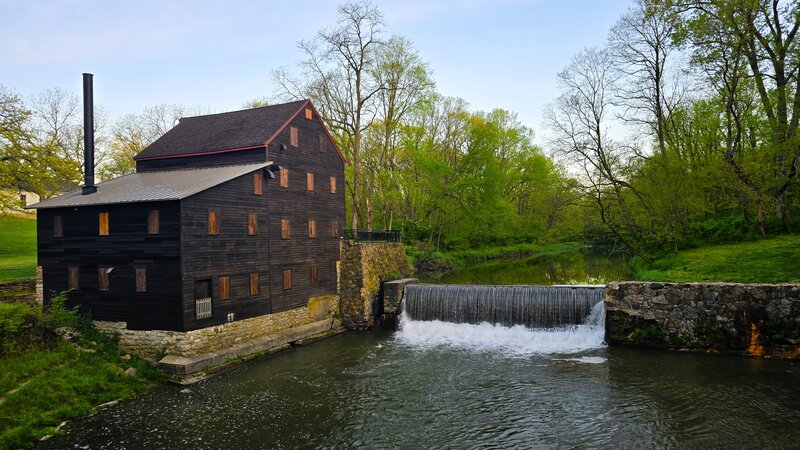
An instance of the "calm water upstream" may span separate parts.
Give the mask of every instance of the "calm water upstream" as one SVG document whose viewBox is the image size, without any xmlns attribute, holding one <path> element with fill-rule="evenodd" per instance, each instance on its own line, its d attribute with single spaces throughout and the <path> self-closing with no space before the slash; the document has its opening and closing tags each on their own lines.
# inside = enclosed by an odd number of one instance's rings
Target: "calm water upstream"
<svg viewBox="0 0 800 450">
<path fill-rule="evenodd" d="M 776 361 L 603 347 L 601 322 L 559 332 L 534 331 L 519 327 L 406 321 L 402 331 L 394 333 L 350 333 L 260 359 L 192 387 L 193 395 L 181 394 L 178 387 L 162 387 L 69 424 L 63 434 L 41 444 L 41 448 L 153 448 L 232 449 L 333 447 L 340 448 L 635 448 L 797 448 L 800 443 L 800 365 Z"/>
</svg>

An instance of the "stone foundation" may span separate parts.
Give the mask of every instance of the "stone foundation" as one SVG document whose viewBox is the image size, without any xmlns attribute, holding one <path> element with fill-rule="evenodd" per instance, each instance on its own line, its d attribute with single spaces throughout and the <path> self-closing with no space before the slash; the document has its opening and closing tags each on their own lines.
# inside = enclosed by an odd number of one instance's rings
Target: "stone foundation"
<svg viewBox="0 0 800 450">
<path fill-rule="evenodd" d="M 180 375 L 187 375 L 213 365 L 219 365 L 229 361 L 285 347 L 290 343 L 341 328 L 341 322 L 337 319 L 339 306 L 338 296 L 332 295 L 309 299 L 308 306 L 278 313 L 240 320 L 225 324 L 186 332 L 155 330 L 128 330 L 125 322 L 109 322 L 95 321 L 96 328 L 118 335 L 120 347 L 130 352 L 152 360 L 158 360 L 161 368 Z"/>
<path fill-rule="evenodd" d="M 795 360 L 800 359 L 800 285 L 753 285 L 729 283 L 659 283 L 619 282 L 609 284 L 605 291 L 606 323 L 606 341 L 612 345 L 634 345 L 661 348 L 671 348 L 733 353 L 755 356 L 769 356 Z"/>
<path fill-rule="evenodd" d="M 407 278 L 396 280 L 383 283 L 383 305 L 382 322 L 385 328 L 390 329 L 396 329 L 400 315 L 402 314 L 402 303 L 406 286 L 409 284 L 417 283 L 419 279 L 413 278 Z"/>
<path fill-rule="evenodd" d="M 406 258 L 403 245 L 399 243 L 375 242 L 357 242 L 344 240 L 341 245 L 340 276 L 340 301 L 343 323 L 347 328 L 359 330 L 373 328 L 382 314 L 381 284 L 385 281 L 402 278 L 410 274 L 411 270 Z"/>
</svg>

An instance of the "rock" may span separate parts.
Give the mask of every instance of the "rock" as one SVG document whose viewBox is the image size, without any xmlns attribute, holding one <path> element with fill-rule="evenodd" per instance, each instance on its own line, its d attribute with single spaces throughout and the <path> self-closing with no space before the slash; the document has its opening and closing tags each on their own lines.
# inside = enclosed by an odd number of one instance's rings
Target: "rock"
<svg viewBox="0 0 800 450">
<path fill-rule="evenodd" d="M 77 342 L 78 338 L 80 337 L 81 333 L 74 329 L 66 327 L 60 327 L 55 330 L 56 334 L 64 340 L 70 342 Z"/>
<path fill-rule="evenodd" d="M 195 392 L 188 388 L 184 388 L 179 391 L 179 393 L 187 395 L 191 395 Z"/>
<path fill-rule="evenodd" d="M 122 361 L 127 362 L 131 360 L 131 355 L 129 354 L 124 354 L 126 355 L 122 355 L 120 358 Z"/>
<path fill-rule="evenodd" d="M 136 368 L 132 367 L 130 367 L 124 371 L 124 375 L 131 377 L 135 377 L 137 375 L 137 371 Z"/>
</svg>

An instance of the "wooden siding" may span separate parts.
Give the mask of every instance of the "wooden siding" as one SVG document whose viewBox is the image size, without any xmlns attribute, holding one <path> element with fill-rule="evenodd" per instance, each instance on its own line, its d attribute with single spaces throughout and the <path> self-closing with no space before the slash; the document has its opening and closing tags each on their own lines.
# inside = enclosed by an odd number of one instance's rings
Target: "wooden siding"
<svg viewBox="0 0 800 450">
<path fill-rule="evenodd" d="M 45 303 L 55 294 L 70 289 L 70 266 L 78 269 L 73 274 L 73 282 L 77 282 L 79 288 L 68 295 L 70 305 L 80 305 L 82 311 L 89 312 L 95 320 L 125 321 L 131 329 L 183 330 L 181 314 L 180 258 L 179 231 L 180 207 L 178 202 L 150 202 L 92 207 L 45 209 L 38 212 L 37 228 L 39 265 L 43 267 Z M 137 292 L 136 267 L 142 267 L 148 272 L 146 293 Z M 160 232 L 156 235 L 149 234 L 149 211 L 158 209 Z M 109 291 L 100 291 L 99 267 L 114 267 L 108 277 Z M 99 212 L 108 212 L 109 236 L 99 236 Z M 53 218 L 60 214 L 63 237 L 54 238 Z"/>
<path fill-rule="evenodd" d="M 265 162 L 265 150 L 262 146 L 258 148 L 204 155 L 137 161 L 136 166 L 137 172 L 144 172 L 157 170 L 176 169 L 183 169 L 201 167 L 207 167 L 223 165 L 242 164 Z"/>
</svg>

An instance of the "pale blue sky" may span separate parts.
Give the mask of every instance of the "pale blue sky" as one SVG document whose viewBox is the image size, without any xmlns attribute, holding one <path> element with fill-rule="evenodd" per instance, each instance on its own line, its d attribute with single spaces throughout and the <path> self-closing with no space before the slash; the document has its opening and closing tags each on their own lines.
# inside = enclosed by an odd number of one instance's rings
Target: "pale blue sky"
<svg viewBox="0 0 800 450">
<path fill-rule="evenodd" d="M 0 83 L 26 96 L 56 85 L 80 95 L 82 71 L 95 73 L 95 101 L 104 107 L 112 119 L 127 113 L 138 113 L 148 105 L 178 103 L 221 111 L 239 109 L 245 101 L 274 94 L 270 71 L 281 66 L 291 66 L 301 58 L 295 42 L 313 37 L 319 28 L 334 25 L 337 1 L 186 1 L 0 0 Z M 542 107 L 557 95 L 556 74 L 584 47 L 604 44 L 609 29 L 633 0 L 448 0 L 376 1 L 384 13 L 389 32 L 409 37 L 432 69 L 440 93 L 466 99 L 474 109 L 504 108 L 518 113 L 523 122 L 541 134 Z"/>
</svg>

